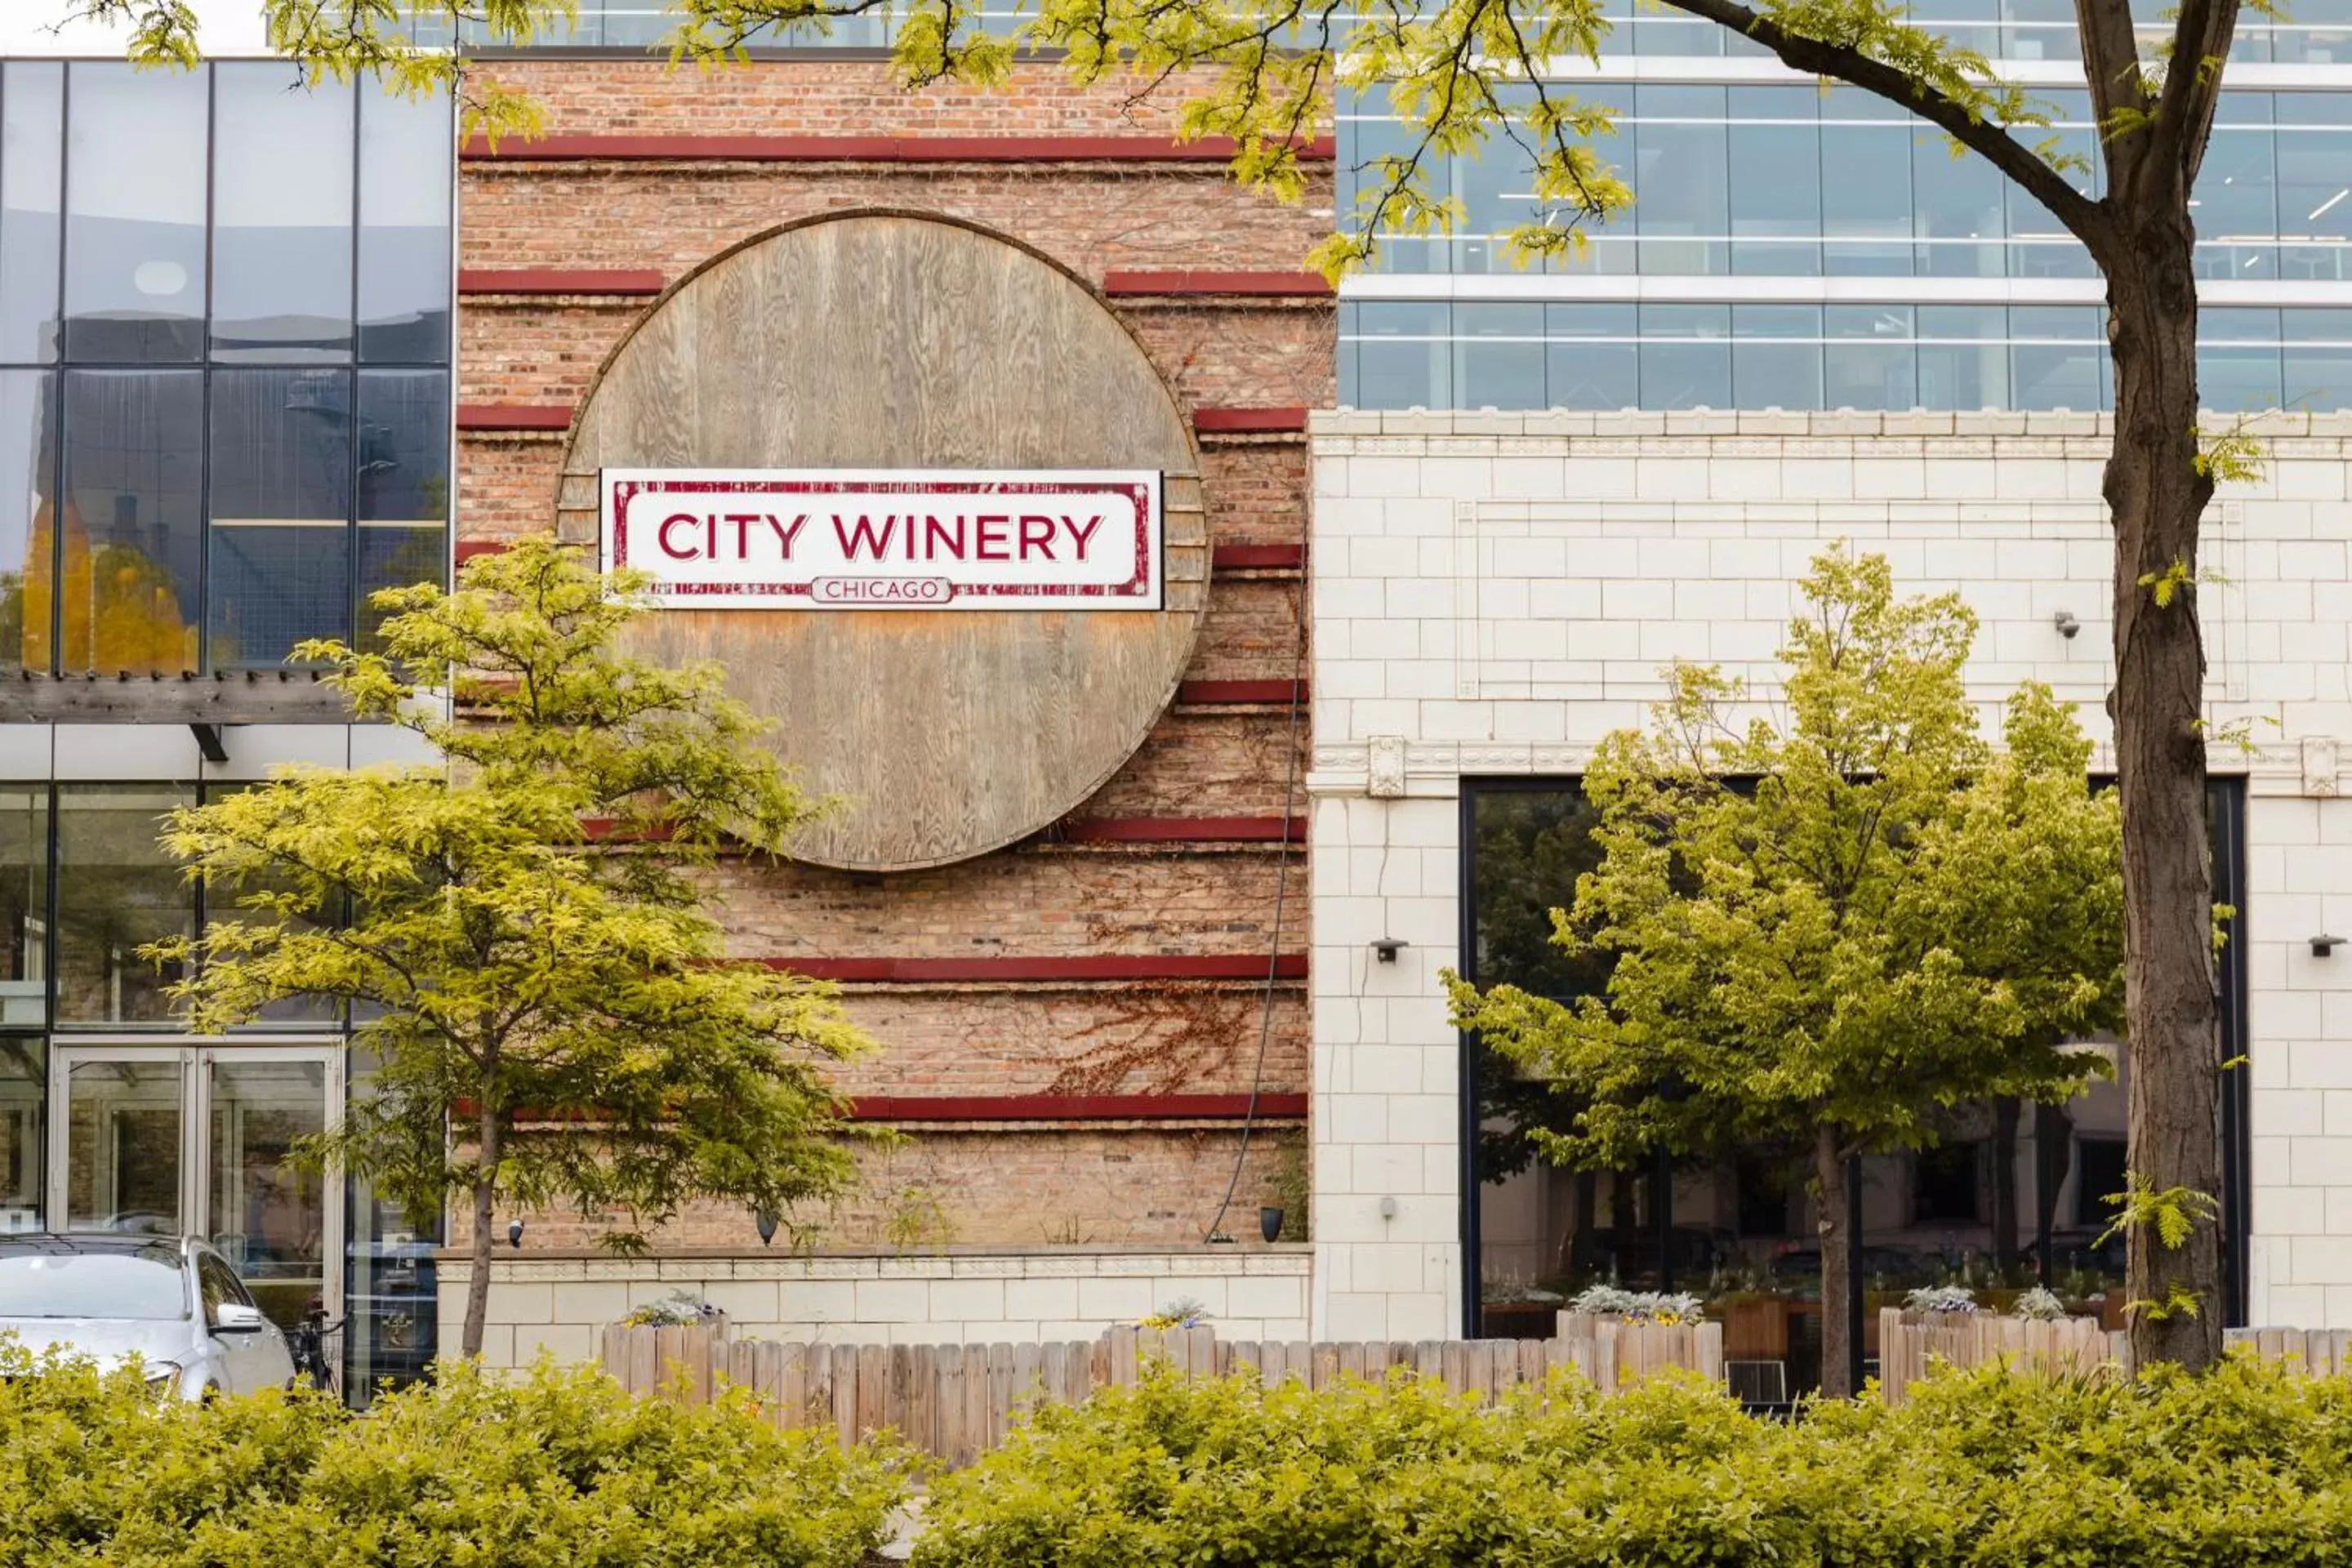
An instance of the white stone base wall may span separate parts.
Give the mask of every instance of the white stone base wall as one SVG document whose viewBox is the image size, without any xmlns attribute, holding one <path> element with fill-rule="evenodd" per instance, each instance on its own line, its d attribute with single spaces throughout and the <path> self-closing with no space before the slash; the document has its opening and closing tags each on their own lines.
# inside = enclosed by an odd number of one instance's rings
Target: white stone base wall
<svg viewBox="0 0 2352 1568">
<path fill-rule="evenodd" d="M 1990 723 L 2019 681 L 2047 681 L 2104 743 L 2111 656 L 2112 540 L 2100 491 L 2108 422 L 2082 414 L 1496 413 L 1322 413 L 1314 417 L 1312 795 L 1316 1336 L 1329 1338 L 1451 1336 L 1462 1332 L 1456 1044 L 1436 984 L 1459 941 L 1459 809 L 1464 777 L 1580 774 L 1609 731 L 1644 723 L 1673 659 L 1718 664 L 1769 696 L 1799 576 L 1832 541 L 1887 556 L 1903 593 L 1958 592 L 1981 620 L 1969 679 Z M 2223 485 L 2205 521 L 2200 610 L 2209 654 L 2208 722 L 2249 742 L 2212 746 L 2213 772 L 2243 776 L 2252 1174 L 2251 1321 L 2312 1328 L 2352 1326 L 2352 946 L 2315 956 L 2311 937 L 2352 937 L 2352 413 L 2264 416 L 2248 426 L 2267 446 L 2261 480 Z M 1382 965 L 1369 945 L 1383 936 L 1412 943 Z"/>
<path fill-rule="evenodd" d="M 733 1337 L 838 1343 L 1037 1342 L 1087 1340 L 1188 1298 L 1205 1309 L 1221 1339 L 1304 1339 L 1307 1336 L 1309 1248 L 1284 1247 L 1182 1251 L 1051 1250 L 931 1255 L 740 1255 L 635 1258 L 502 1252 L 493 1265 L 483 1360 L 493 1368 L 527 1365 L 544 1351 L 567 1364 L 594 1358 L 600 1330 L 636 1307 L 685 1292 L 726 1312 Z M 445 1255 L 439 1264 L 439 1342 L 447 1355 L 459 1344 L 471 1260 Z"/>
</svg>

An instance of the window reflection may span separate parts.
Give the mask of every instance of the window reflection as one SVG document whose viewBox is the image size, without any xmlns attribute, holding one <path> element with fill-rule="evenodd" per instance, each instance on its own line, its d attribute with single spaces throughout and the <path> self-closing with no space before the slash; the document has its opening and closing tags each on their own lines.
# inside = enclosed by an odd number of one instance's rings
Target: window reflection
<svg viewBox="0 0 2352 1568">
<path fill-rule="evenodd" d="M 362 95 L 360 118 L 358 318 L 362 358 L 375 363 L 446 363 L 449 356 L 451 184 L 454 169 L 454 114 L 446 98 L 402 99 L 377 91 Z"/>
<path fill-rule="evenodd" d="M 39 1038 L 0 1037 L 0 1232 L 40 1229 L 46 1093 L 46 1048 Z"/>
<path fill-rule="evenodd" d="M 354 88 L 328 81 L 306 89 L 291 68 L 276 62 L 239 62 L 216 66 L 214 149 L 212 344 L 215 359 L 233 361 L 347 361 L 351 351 Z"/>
<path fill-rule="evenodd" d="M 194 791 L 161 786 L 60 785 L 58 797 L 58 1016 L 61 1023 L 137 1023 L 167 1021 L 173 1010 L 163 988 L 178 977 L 176 966 L 163 971 L 138 953 L 141 947 L 168 936 L 194 933 L 194 893 L 176 866 L 165 859 L 156 841 L 164 811 L 194 803 Z"/>
<path fill-rule="evenodd" d="M 11 60 L 0 68 L 0 363 L 31 363 L 50 361 L 58 352 L 61 178 L 63 163 L 63 65 Z"/>
<path fill-rule="evenodd" d="M 0 370 L 0 669 L 25 668 L 46 670 L 50 667 L 51 577 L 55 520 L 49 506 L 53 487 L 50 463 L 55 424 L 55 374 L 37 370 Z"/>
<path fill-rule="evenodd" d="M 1754 1398 L 1791 1397 L 1819 1382 L 1821 1260 L 1802 1151 L 1764 1142 L 1731 1145 L 1631 1170 L 1580 1172 L 1549 1165 L 1534 1151 L 1531 1131 L 1572 1128 L 1578 1108 L 1496 1054 L 1476 1053 L 1476 1237 L 1483 1333 L 1549 1335 L 1559 1300 L 1595 1281 L 1696 1292 L 1723 1326 L 1727 1368 L 1735 1390 Z M 1857 1267 L 1864 1291 L 1865 1357 L 1874 1353 L 1876 1310 L 1916 1285 L 1963 1282 L 1997 1305 L 2031 1283 L 2047 1284 L 2078 1311 L 2122 1327 L 2122 1247 L 2102 1239 L 2121 1180 L 2129 1059 L 2121 1046 L 2106 1045 L 2118 1071 L 2058 1108 L 1982 1101 L 1938 1111 L 1930 1147 L 1864 1159 Z M 1465 793 L 1469 978 L 1565 1002 L 1605 989 L 1612 963 L 1605 953 L 1567 954 L 1551 942 L 1550 910 L 1570 901 L 1578 876 L 1597 867 L 1596 816 L 1576 781 L 1468 782 Z M 2243 906 L 2232 839 L 2237 784 L 2220 782 L 2210 791 L 2219 898 Z M 2237 970 L 2225 963 L 2222 984 L 2234 992 Z"/>
<path fill-rule="evenodd" d="M 203 547 L 204 377 L 196 371 L 77 371 L 64 375 L 63 419 L 64 482 L 58 558 L 61 667 L 67 671 L 170 673 L 198 668 L 195 616 Z"/>
<path fill-rule="evenodd" d="M 70 67 L 71 115 L 68 139 L 66 294 L 68 357 L 86 361 L 134 362 L 194 361 L 202 353 L 206 285 L 205 225 L 208 76 L 202 72 L 135 72 L 128 65 L 80 62 Z"/>
<path fill-rule="evenodd" d="M 215 669 L 278 665 L 302 638 L 348 636 L 351 532 L 351 376 L 337 371 L 224 371 L 213 377 L 210 561 L 210 656 Z"/>
<path fill-rule="evenodd" d="M 362 647 L 376 648 L 384 613 L 369 602 L 376 590 L 423 583 L 446 584 L 450 494 L 448 382 L 442 372 L 364 371 L 359 378 L 358 430 L 358 603 L 355 610 Z"/>
<path fill-rule="evenodd" d="M 0 790 L 0 1028 L 38 1027 L 47 1022 L 47 982 L 50 947 L 47 908 L 49 836 L 48 792 L 45 784 Z"/>
</svg>

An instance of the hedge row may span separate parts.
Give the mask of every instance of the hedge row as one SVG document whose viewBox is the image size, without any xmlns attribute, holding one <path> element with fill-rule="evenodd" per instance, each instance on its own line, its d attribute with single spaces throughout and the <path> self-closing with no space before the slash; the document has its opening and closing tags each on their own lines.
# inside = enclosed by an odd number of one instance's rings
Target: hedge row
<svg viewBox="0 0 2352 1568">
<path fill-rule="evenodd" d="M 632 1398 L 599 1371 L 539 1371 L 508 1383 L 446 1368 L 437 1384 L 393 1394 L 356 1417 L 325 1396 L 272 1392 L 200 1406 L 155 1403 L 131 1369 L 103 1375 L 86 1363 L 48 1363 L 0 1339 L 0 1567 L 254 1568 L 855 1568 L 882 1539 L 887 1512 L 906 1492 L 905 1472 L 894 1456 L 867 1448 L 843 1455 L 827 1436 L 778 1432 L 735 1398 L 702 1410 Z"/>
<path fill-rule="evenodd" d="M 1290 1383 L 1267 1392 L 1250 1374 L 1191 1384 L 1163 1373 L 1076 1409 L 1049 1409 L 1000 1451 L 934 1486 L 915 1563 L 933 1568 L 1166 1568 L 1170 1565 L 1542 1565 L 1546 1568 L 1698 1568 L 1702 1565 L 1904 1568 L 2225 1568 L 2235 1564 L 2352 1564 L 2352 1385 L 2238 1361 L 2210 1375 L 2044 1382 L 1989 1372 L 1936 1379 L 1896 1411 L 1869 1402 L 1813 1407 L 1791 1423 L 1752 1419 L 1711 1388 L 1658 1383 L 1611 1400 L 1567 1380 L 1482 1412 L 1432 1384 L 1409 1381 L 1310 1394 Z"/>
</svg>

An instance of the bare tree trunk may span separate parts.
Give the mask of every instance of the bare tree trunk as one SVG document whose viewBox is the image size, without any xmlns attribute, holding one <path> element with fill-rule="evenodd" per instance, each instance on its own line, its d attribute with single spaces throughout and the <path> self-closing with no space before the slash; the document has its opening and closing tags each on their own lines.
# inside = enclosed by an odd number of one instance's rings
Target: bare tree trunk
<svg viewBox="0 0 2352 1568">
<path fill-rule="evenodd" d="M 1849 1398 L 1854 1394 L 1850 1317 L 1852 1237 L 1848 1226 L 1848 1164 L 1833 1129 L 1823 1127 L 1816 1131 L 1813 1156 L 1817 1216 L 1816 1224 L 1821 1255 L 1822 1389 L 1826 1397 Z"/>
<path fill-rule="evenodd" d="M 2117 542 L 2114 592 L 2116 753 L 2123 816 L 2130 1170 L 2150 1186 L 2218 1194 L 2221 1181 L 2221 1102 L 2202 706 L 2203 661 L 2196 581 L 2199 526 L 2213 481 L 2198 471 L 2197 296 L 2185 187 L 2129 192 L 2116 206 L 2134 219 L 2103 259 L 2107 276 L 2116 407 L 2115 443 L 2103 482 Z M 2134 1366 L 2168 1361 L 2200 1369 L 2220 1358 L 2223 1311 L 2217 1226 L 2200 1220 L 2186 1246 L 2167 1249 L 2150 1226 L 2134 1226 L 2126 1242 L 2128 1298 L 2162 1304 L 2183 1293 L 2196 1298 L 2197 1310 L 2135 1310 L 2129 1334 Z M 2158 583 L 2172 584 L 2168 605 L 2158 605 Z M 2143 168 L 2143 184 L 2174 177 Z"/>
<path fill-rule="evenodd" d="M 1992 1116 L 1990 1233 L 1995 1278 L 2005 1284 L 2018 1270 L 2019 1235 L 2015 1171 L 2021 1103 L 2014 1098 L 2002 1097 L 1992 1101 Z"/>
<path fill-rule="evenodd" d="M 472 1185 L 471 1264 L 461 1342 L 461 1355 L 469 1362 L 479 1358 L 483 1343 L 496 1237 L 493 1230 L 497 1167 L 501 1150 L 501 1131 L 496 1116 L 486 1111 L 481 1118 L 480 1143 L 476 1157 L 476 1178 Z"/>
</svg>

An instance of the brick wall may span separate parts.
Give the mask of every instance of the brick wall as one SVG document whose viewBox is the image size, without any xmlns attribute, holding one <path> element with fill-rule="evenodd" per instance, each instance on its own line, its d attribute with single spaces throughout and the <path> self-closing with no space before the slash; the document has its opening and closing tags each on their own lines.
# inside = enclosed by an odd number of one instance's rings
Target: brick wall
<svg viewBox="0 0 2352 1568">
<path fill-rule="evenodd" d="M 650 271 L 667 284 L 729 246 L 810 214 L 879 205 L 961 217 L 1027 242 L 1097 285 L 1111 271 L 1293 272 L 1331 219 L 1328 158 L 1304 206 L 1237 191 L 1218 162 L 1166 157 L 1166 110 L 1130 110 L 1123 86 L 1080 91 L 1052 68 L 1023 66 L 1005 92 L 901 92 L 879 60 L 799 59 L 702 74 L 644 61 L 539 58 L 482 68 L 546 107 L 552 144 L 473 148 L 461 165 L 459 365 L 461 542 L 509 539 L 550 525 L 563 433 L 489 428 L 520 408 L 575 411 L 604 359 L 652 302 L 643 279 L 585 281 L 591 292 L 549 296 L 499 287 L 498 270 Z M 877 878 L 775 867 L 727 867 L 719 896 L 733 951 L 748 958 L 1219 956 L 1262 964 L 1270 948 L 1277 879 L 1290 878 L 1281 949 L 1306 951 L 1305 855 L 1264 842 L 1198 842 L 1198 819 L 1284 816 L 1289 710 L 1223 700 L 1172 708 L 1133 760 L 1073 820 L 1181 819 L 1192 842 L 1033 844 L 930 873 Z M 850 984 L 849 1007 L 884 1048 L 842 1075 L 858 1097 L 1234 1094 L 1306 1091 L 1306 986 L 1294 975 L 1273 986 L 1264 1074 L 1257 1073 L 1258 1023 L 1269 993 L 1244 979 Z M 824 1223 L 826 1246 L 875 1245 L 908 1187 L 943 1193 L 961 1242 L 1197 1244 L 1233 1170 L 1237 1120 L 919 1124 L 891 1154 L 873 1156 L 869 1191 Z M 1126 293 L 1111 301 L 1187 407 L 1310 408 L 1331 401 L 1334 317 L 1329 299 Z M 1211 537 L 1218 545 L 1304 545 L 1307 468 L 1303 438 L 1279 434 L 1203 437 Z M 1284 679 L 1292 673 L 1303 573 L 1262 563 L 1217 574 L 1189 680 Z M 583 156 L 576 137 L 1137 138 L 1015 163 L 919 155 L 798 159 L 706 155 L 673 142 L 667 158 Z M 1229 1227 L 1251 1233 L 1299 1131 L 1295 1121 L 1265 1127 L 1251 1150 Z M 663 1233 L 664 1246 L 735 1245 L 750 1222 L 739 1214 L 698 1209 Z M 589 1239 L 593 1225 L 551 1214 L 530 1222 L 533 1247 Z"/>
</svg>

